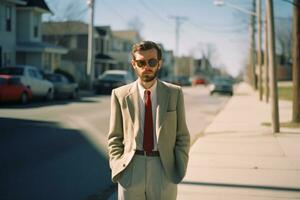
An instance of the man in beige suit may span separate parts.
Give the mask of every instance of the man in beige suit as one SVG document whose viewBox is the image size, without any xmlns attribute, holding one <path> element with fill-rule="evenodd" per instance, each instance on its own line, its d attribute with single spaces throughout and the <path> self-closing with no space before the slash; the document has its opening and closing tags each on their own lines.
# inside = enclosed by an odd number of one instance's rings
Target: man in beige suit
<svg viewBox="0 0 300 200">
<path fill-rule="evenodd" d="M 137 75 L 138 79 L 132 83 L 113 90 L 111 96 L 111 110 L 110 125 L 108 137 L 108 148 L 113 182 L 118 182 L 118 198 L 126 200 L 171 200 L 176 199 L 177 193 L 177 184 L 182 180 L 185 175 L 188 161 L 188 156 L 190 144 L 190 135 L 186 124 L 183 93 L 181 87 L 171 84 L 163 82 L 157 79 L 157 74 L 162 65 L 162 52 L 160 48 L 156 43 L 149 41 L 143 41 L 132 46 L 132 66 Z"/>
</svg>

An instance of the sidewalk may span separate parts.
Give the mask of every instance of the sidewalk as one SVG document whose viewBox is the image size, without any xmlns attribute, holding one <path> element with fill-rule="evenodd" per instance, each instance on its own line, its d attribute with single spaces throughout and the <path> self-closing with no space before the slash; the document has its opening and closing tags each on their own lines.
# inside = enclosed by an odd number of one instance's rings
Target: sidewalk
<svg viewBox="0 0 300 200">
<path fill-rule="evenodd" d="M 271 126 L 262 126 L 262 123 L 271 122 L 271 105 L 263 102 L 259 102 L 257 94 L 247 84 L 243 83 L 238 86 L 235 94 L 225 107 L 207 128 L 204 133 L 191 148 L 189 164 L 186 177 L 178 188 L 178 200 L 191 200 L 195 199 L 216 200 L 243 200 L 300 199 L 300 129 L 281 128 L 281 133 L 273 134 Z M 289 122 L 291 118 L 291 102 L 283 101 L 279 101 L 280 122 Z"/>
</svg>

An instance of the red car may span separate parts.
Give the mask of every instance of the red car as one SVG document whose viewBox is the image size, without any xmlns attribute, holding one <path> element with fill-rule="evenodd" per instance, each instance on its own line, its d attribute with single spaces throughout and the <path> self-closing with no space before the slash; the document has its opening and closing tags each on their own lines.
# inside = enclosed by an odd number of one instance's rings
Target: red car
<svg viewBox="0 0 300 200">
<path fill-rule="evenodd" d="M 206 79 L 202 77 L 198 76 L 196 78 L 195 76 L 192 80 L 192 84 L 195 85 L 206 85 L 207 83 Z"/>
<path fill-rule="evenodd" d="M 18 101 L 22 103 L 26 103 L 30 100 L 32 99 L 32 93 L 30 89 L 22 84 L 19 77 L 15 77 L 10 75 L 0 75 L 0 102 Z"/>
</svg>

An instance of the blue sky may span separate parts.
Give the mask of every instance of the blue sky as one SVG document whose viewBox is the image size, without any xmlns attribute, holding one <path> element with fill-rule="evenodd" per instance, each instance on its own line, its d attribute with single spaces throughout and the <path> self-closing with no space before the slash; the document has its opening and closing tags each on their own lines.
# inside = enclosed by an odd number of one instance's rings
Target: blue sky
<svg viewBox="0 0 300 200">
<path fill-rule="evenodd" d="M 95 25 L 110 25 L 113 30 L 119 30 L 128 29 L 128 23 L 137 19 L 142 24 L 140 33 L 144 39 L 162 43 L 166 49 L 175 50 L 175 20 L 170 16 L 182 16 L 187 18 L 180 27 L 179 55 L 192 55 L 197 58 L 201 58 L 201 53 L 206 44 L 213 44 L 216 50 L 213 55 L 213 63 L 218 67 L 224 66 L 227 71 L 233 75 L 237 75 L 239 71 L 243 68 L 247 60 L 248 50 L 248 40 L 249 36 L 248 31 L 248 27 L 249 15 L 227 6 L 218 7 L 213 4 L 213 0 L 115 0 L 95 0 L 96 4 L 95 9 Z M 275 17 L 292 17 L 292 5 L 282 0 L 274 0 L 274 11 Z M 46 0 L 49 6 L 56 15 L 59 12 L 63 12 L 62 1 L 54 0 Z M 234 4 L 246 9 L 251 9 L 251 0 L 224 0 L 229 3 Z M 81 10 L 86 11 L 86 0 L 66 0 L 65 3 L 70 2 L 78 2 L 77 10 Z M 88 20 L 88 13 L 84 12 L 80 17 L 84 21 Z M 262 6 L 264 11 L 264 0 L 262 0 Z"/>
</svg>

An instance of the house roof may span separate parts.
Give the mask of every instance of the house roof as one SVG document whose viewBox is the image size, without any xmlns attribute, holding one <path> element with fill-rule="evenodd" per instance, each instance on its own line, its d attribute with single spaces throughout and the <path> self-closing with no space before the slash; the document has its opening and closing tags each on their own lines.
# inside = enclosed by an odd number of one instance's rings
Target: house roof
<svg viewBox="0 0 300 200">
<path fill-rule="evenodd" d="M 100 36 L 106 36 L 107 34 L 111 34 L 111 30 L 110 26 L 96 26 L 95 28 L 97 32 L 98 32 Z"/>
<path fill-rule="evenodd" d="M 119 38 L 128 40 L 132 41 L 136 42 L 134 41 L 139 40 L 141 39 L 139 34 L 140 33 L 134 30 L 121 30 L 119 31 L 114 31 L 112 32 L 114 36 L 119 37 Z"/>
<path fill-rule="evenodd" d="M 99 53 L 100 54 L 96 54 L 95 58 L 96 56 L 96 59 L 110 60 L 115 60 L 110 56 L 105 54 Z"/>
<path fill-rule="evenodd" d="M 21 0 L 27 4 L 25 5 L 21 5 L 18 7 L 37 7 L 42 9 L 48 12 L 52 13 L 48 6 L 44 0 Z"/>
<path fill-rule="evenodd" d="M 20 42 L 18 43 L 17 44 L 17 52 L 49 52 L 53 53 L 64 54 L 68 52 L 69 51 L 65 48 L 59 46 L 44 42 Z"/>
<path fill-rule="evenodd" d="M 54 35 L 52 34 L 59 35 L 71 35 L 84 34 L 88 34 L 88 24 L 78 21 L 67 21 L 65 22 L 43 22 L 42 25 L 42 31 L 43 35 Z"/>
<path fill-rule="evenodd" d="M 27 5 L 25 4 L 27 3 L 22 0 L 7 0 L 5 1 L 9 2 L 21 5 Z"/>
</svg>

